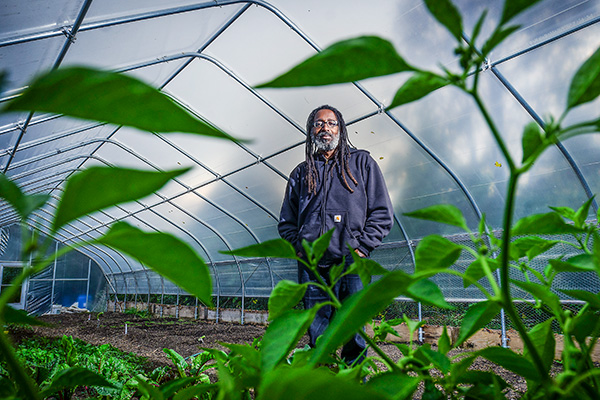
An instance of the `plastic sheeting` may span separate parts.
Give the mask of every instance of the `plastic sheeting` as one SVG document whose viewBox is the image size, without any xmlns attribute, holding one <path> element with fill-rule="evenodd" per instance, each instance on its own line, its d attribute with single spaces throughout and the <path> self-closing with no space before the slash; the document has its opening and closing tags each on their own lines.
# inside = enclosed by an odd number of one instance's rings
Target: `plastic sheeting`
<svg viewBox="0 0 600 400">
<path fill-rule="evenodd" d="M 397 223 L 383 247 L 373 256 L 388 268 L 413 269 L 412 247 L 426 234 L 456 235 L 455 229 L 404 217 L 402 213 L 439 203 L 451 203 L 462 209 L 470 226 L 476 227 L 483 212 L 494 230 L 499 228 L 508 171 L 486 125 L 468 98 L 449 87 L 387 113 L 383 111 L 406 76 L 400 74 L 349 84 L 315 88 L 254 90 L 252 86 L 268 80 L 335 41 L 362 35 L 378 35 L 391 41 L 408 62 L 427 69 L 452 68 L 457 64 L 450 35 L 428 14 L 421 0 L 383 0 L 376 2 L 338 0 L 210 1 L 115 1 L 85 0 L 36 1 L 4 0 L 0 6 L 0 67 L 9 76 L 0 98 L 2 103 L 17 95 L 36 74 L 54 67 L 82 64 L 123 72 L 159 87 L 194 112 L 235 137 L 252 140 L 244 145 L 180 134 L 151 135 L 130 129 L 51 115 L 18 113 L 0 115 L 0 167 L 28 192 L 47 192 L 54 196 L 53 203 L 36 215 L 37 222 L 46 227 L 65 179 L 76 171 L 97 164 L 153 169 L 192 167 L 191 171 L 149 198 L 84 218 L 62 229 L 57 239 L 66 244 L 101 235 L 112 221 L 125 220 L 148 230 L 165 230 L 188 242 L 210 265 L 216 295 L 267 296 L 279 279 L 295 279 L 295 264 L 278 260 L 239 260 L 219 252 L 278 237 L 276 224 L 287 175 L 303 158 L 304 122 L 311 109 L 326 102 L 339 108 L 347 119 L 352 144 L 370 151 L 383 171 L 392 197 Z M 516 18 L 521 28 L 491 55 L 489 68 L 481 74 L 482 95 L 511 151 L 518 155 L 523 125 L 564 109 L 567 86 L 577 67 L 600 45 L 600 1 L 549 0 L 541 2 Z M 598 162 L 600 139 L 596 134 L 571 139 L 547 152 L 524 178 L 518 193 L 516 218 L 547 210 L 548 205 L 577 207 L 600 189 Z M 170 284 L 130 258 L 106 248 L 90 247 L 81 250 L 100 267 L 111 289 L 121 293 L 175 293 Z M 455 2 L 464 15 L 465 31 L 470 33 L 482 9 L 489 8 L 488 20 L 499 19 L 501 2 L 461 0 Z M 458 282 L 438 282 L 449 298 L 462 299 L 470 296 Z M 599 105 L 598 99 L 570 116 L 570 123 L 593 116 Z M 0 226 L 8 227 L 17 221 L 14 211 L 0 203 Z M 63 291 L 81 292 L 65 283 Z M 595 203 L 589 218 L 595 218 Z M 485 26 L 481 38 L 490 33 Z"/>
</svg>

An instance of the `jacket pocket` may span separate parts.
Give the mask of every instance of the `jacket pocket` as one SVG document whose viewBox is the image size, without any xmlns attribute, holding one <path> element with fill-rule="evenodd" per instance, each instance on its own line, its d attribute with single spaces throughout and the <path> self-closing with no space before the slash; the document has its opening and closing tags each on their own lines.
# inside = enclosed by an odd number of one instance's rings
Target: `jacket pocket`
<svg viewBox="0 0 600 400">
<path fill-rule="evenodd" d="M 320 236 L 321 224 L 320 212 L 313 212 L 306 218 L 299 231 L 298 240 L 301 247 L 302 240 L 304 239 L 310 242 L 312 242 Z"/>
<path fill-rule="evenodd" d="M 348 212 L 345 210 L 328 210 L 326 213 L 326 231 L 332 228 L 335 228 L 329 247 L 329 252 L 333 258 L 341 258 L 350 254 L 350 250 L 348 248 L 349 244 L 353 249 L 358 247 L 358 242 L 354 236 L 351 233 L 349 229 L 348 218 Z"/>
</svg>

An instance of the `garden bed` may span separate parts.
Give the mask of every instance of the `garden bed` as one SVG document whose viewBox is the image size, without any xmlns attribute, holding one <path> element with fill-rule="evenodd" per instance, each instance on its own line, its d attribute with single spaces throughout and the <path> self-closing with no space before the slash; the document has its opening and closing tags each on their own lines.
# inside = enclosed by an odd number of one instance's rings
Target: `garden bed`
<svg viewBox="0 0 600 400">
<path fill-rule="evenodd" d="M 264 325 L 230 323 L 201 320 L 151 317 L 142 317 L 138 315 L 115 312 L 108 312 L 99 314 L 79 313 L 69 313 L 43 316 L 38 319 L 52 325 L 27 328 L 13 328 L 10 333 L 16 343 L 25 338 L 33 336 L 60 337 L 69 335 L 89 343 L 99 345 L 108 343 L 126 352 L 131 352 L 149 359 L 151 367 L 173 365 L 162 350 L 165 348 L 173 349 L 184 357 L 188 357 L 200 352 L 202 347 L 226 349 L 219 343 L 251 343 L 254 339 L 263 335 L 266 328 Z M 494 370 L 516 390 L 511 393 L 509 398 L 519 398 L 519 393 L 526 389 L 525 380 L 501 368 L 490 362 L 480 358 L 473 365 L 474 369 L 486 371 Z M 382 349 L 395 361 L 401 357 L 400 351 L 392 344 L 381 344 Z M 302 348 L 309 340 L 305 335 L 298 345 Z M 454 354 L 463 350 L 454 350 Z M 127 324 L 127 333 L 124 332 Z"/>
</svg>

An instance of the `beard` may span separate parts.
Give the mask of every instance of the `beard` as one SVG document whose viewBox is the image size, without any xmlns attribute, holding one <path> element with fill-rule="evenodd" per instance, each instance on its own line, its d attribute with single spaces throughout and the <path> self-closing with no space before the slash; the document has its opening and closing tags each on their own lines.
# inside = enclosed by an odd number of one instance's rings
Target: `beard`
<svg viewBox="0 0 600 400">
<path fill-rule="evenodd" d="M 313 142 L 317 150 L 324 152 L 330 151 L 336 149 L 339 143 L 339 134 L 334 136 L 335 135 L 328 134 L 332 139 L 328 141 L 322 137 L 327 133 L 322 133 L 313 137 Z"/>
</svg>

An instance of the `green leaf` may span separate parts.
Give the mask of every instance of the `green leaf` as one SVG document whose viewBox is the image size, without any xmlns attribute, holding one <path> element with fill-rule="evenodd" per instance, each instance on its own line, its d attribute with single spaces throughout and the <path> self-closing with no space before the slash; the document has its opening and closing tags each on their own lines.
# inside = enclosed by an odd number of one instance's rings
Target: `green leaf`
<svg viewBox="0 0 600 400">
<path fill-rule="evenodd" d="M 189 367 L 189 365 L 185 359 L 178 353 L 174 349 L 164 348 L 163 351 L 173 363 L 176 367 L 179 373 L 180 377 L 184 378 L 187 377 L 186 371 Z"/>
<path fill-rule="evenodd" d="M 459 227 L 466 231 L 469 231 L 466 221 L 461 211 L 456 206 L 449 204 L 440 204 L 403 214 L 406 216 L 426 220 L 447 224 Z"/>
<path fill-rule="evenodd" d="M 257 400 L 288 400 L 292 398 L 296 400 L 331 400 L 335 399 L 354 400 L 390 400 L 388 397 L 373 390 L 366 386 L 333 374 L 326 368 L 314 369 L 281 367 L 264 376 L 259 387 Z"/>
<path fill-rule="evenodd" d="M 536 122 L 531 122 L 525 126 L 522 139 L 522 145 L 523 151 L 522 162 L 524 163 L 528 161 L 530 157 L 537 153 L 540 154 L 545 144 L 543 135 L 541 130 L 539 126 Z"/>
<path fill-rule="evenodd" d="M 497 386 L 498 391 L 501 391 L 509 386 L 501 377 L 497 375 L 493 372 L 470 370 L 458 377 L 458 381 L 463 384 L 472 385 L 476 388 L 484 385 L 487 386 Z M 465 398 L 474 399 L 479 398 L 469 391 L 470 396 Z M 485 398 L 503 398 L 501 397 L 482 397 Z"/>
<path fill-rule="evenodd" d="M 39 320 L 31 316 L 24 310 L 16 309 L 9 305 L 6 305 L 3 311 L 3 322 L 10 324 L 14 324 L 34 326 L 50 326 L 49 324 Z"/>
<path fill-rule="evenodd" d="M 540 1 L 538 0 L 505 0 L 504 7 L 500 23 L 502 25 L 504 24 L 526 9 Z"/>
<path fill-rule="evenodd" d="M 556 213 L 563 217 L 572 221 L 575 219 L 575 212 L 572 208 L 568 207 L 556 207 L 550 206 L 549 208 L 551 209 Z"/>
<path fill-rule="evenodd" d="M 470 367 L 477 357 L 471 353 L 465 353 L 470 354 L 460 359 L 451 364 L 451 373 L 447 376 L 449 383 L 455 384 L 460 382 L 461 379 Z"/>
<path fill-rule="evenodd" d="M 519 235 L 538 234 L 568 234 L 585 232 L 583 230 L 567 223 L 557 214 L 552 212 L 550 213 L 530 215 L 519 220 L 514 226 L 511 231 L 511 234 L 515 236 Z"/>
<path fill-rule="evenodd" d="M 574 322 L 572 330 L 573 333 L 579 343 L 588 343 L 588 337 L 595 336 L 599 335 L 600 325 L 600 314 L 593 310 L 587 309 L 585 311 L 581 312 L 574 318 Z"/>
<path fill-rule="evenodd" d="M 390 399 L 410 399 L 417 388 L 420 381 L 420 379 L 401 372 L 386 372 L 372 377 L 367 382 L 365 386 L 370 389 L 385 396 Z"/>
<path fill-rule="evenodd" d="M 443 329 L 437 344 L 438 345 L 438 349 L 442 354 L 447 355 L 447 354 L 452 347 L 449 335 L 448 334 L 446 325 L 444 325 Z"/>
<path fill-rule="evenodd" d="M 540 300 L 542 304 L 546 306 L 556 315 L 562 314 L 562 309 L 559 297 L 555 294 L 549 290 L 548 286 L 541 285 L 536 283 L 511 280 L 511 283 L 515 285 L 534 296 L 535 298 Z"/>
<path fill-rule="evenodd" d="M 269 322 L 278 317 L 285 312 L 293 308 L 302 299 L 307 288 L 308 284 L 300 284 L 287 280 L 281 280 L 275 287 L 271 293 L 268 303 L 269 314 L 268 318 Z"/>
<path fill-rule="evenodd" d="M 292 87 L 315 86 L 349 82 L 406 71 L 414 70 L 396 51 L 390 42 L 375 36 L 364 36 L 338 42 L 302 62 L 287 72 L 269 82 L 258 85 L 257 88 L 274 87 Z"/>
<path fill-rule="evenodd" d="M 315 264 L 321 259 L 328 247 L 335 228 L 333 228 L 328 231 L 315 240 L 312 244 L 309 243 L 307 255 L 309 258 L 309 260 L 313 260 Z"/>
<path fill-rule="evenodd" d="M 597 273 L 600 277 L 600 236 L 598 232 L 594 232 L 593 235 L 593 239 L 592 260 Z M 600 215 L 600 210 L 599 213 Z"/>
<path fill-rule="evenodd" d="M 463 285 L 465 289 L 474 283 L 487 275 L 484 268 L 483 263 L 486 262 L 491 272 L 493 272 L 499 268 L 500 268 L 500 263 L 495 259 L 493 259 L 479 255 L 478 255 L 477 259 L 470 264 L 467 268 L 464 274 L 463 279 Z"/>
<path fill-rule="evenodd" d="M 573 222 L 574 222 L 576 226 L 580 228 L 584 228 L 585 222 L 588 216 L 590 207 L 595 197 L 595 195 L 594 195 L 587 200 L 577 211 L 574 216 Z"/>
<path fill-rule="evenodd" d="M 421 327 L 426 324 L 426 320 L 414 320 L 409 317 L 405 314 L 403 314 L 402 319 L 403 321 L 406 325 L 409 331 L 410 335 L 411 338 L 417 330 Z"/>
<path fill-rule="evenodd" d="M 113 384 L 100 375 L 87 369 L 80 367 L 72 367 L 57 373 L 53 378 L 49 386 L 40 392 L 40 397 L 45 398 L 61 390 L 68 388 L 74 388 L 80 386 L 95 386 L 111 388 L 116 388 Z"/>
<path fill-rule="evenodd" d="M 592 309 L 600 310 L 600 294 L 595 294 L 585 290 L 559 290 L 562 292 L 573 298 L 587 302 Z"/>
<path fill-rule="evenodd" d="M 376 315 L 382 310 L 396 297 L 405 293 L 406 289 L 413 281 L 410 275 L 398 270 L 389 273 L 360 291 L 347 298 L 340 309 L 336 311 L 335 316 L 319 340 L 311 359 L 311 365 L 316 364 L 337 348 L 348 340 Z"/>
<path fill-rule="evenodd" d="M 456 348 L 462 344 L 470 337 L 486 325 L 500 312 L 501 308 L 495 301 L 488 300 L 471 305 L 465 314 L 460 328 L 459 335 L 454 345 Z"/>
<path fill-rule="evenodd" d="M 201 398 L 203 394 L 210 392 L 216 392 L 220 386 L 217 384 L 207 384 L 203 383 L 195 386 L 187 387 L 179 391 L 173 396 L 173 400 L 187 400 Z M 212 396 L 207 398 L 213 398 Z"/>
<path fill-rule="evenodd" d="M 565 261 L 557 259 L 550 259 L 549 264 L 558 272 L 588 272 L 595 271 L 600 273 L 600 270 L 594 261 L 594 256 L 586 254 L 582 254 L 572 257 Z"/>
<path fill-rule="evenodd" d="M 291 352 L 310 325 L 314 318 L 316 313 L 321 306 L 318 305 L 308 310 L 289 310 L 272 320 L 264 334 L 261 346 L 261 371 L 266 372 L 272 370 Z"/>
<path fill-rule="evenodd" d="M 373 324 L 374 338 L 375 341 L 385 341 L 388 334 L 398 337 L 401 337 L 395 329 L 394 329 L 392 324 L 388 321 L 383 320 L 377 325 Z"/>
<path fill-rule="evenodd" d="M 555 338 L 551 327 L 554 317 L 543 322 L 536 325 L 529 331 L 528 335 L 533 343 L 534 347 L 536 348 L 542 359 L 543 365 L 547 373 L 549 371 L 554 360 L 555 352 Z M 523 356 L 531 360 L 531 354 L 526 346 L 523 351 Z"/>
<path fill-rule="evenodd" d="M 422 240 L 418 245 L 415 252 L 415 272 L 420 272 L 442 270 L 446 269 L 452 265 L 459 257 L 462 250 L 461 246 L 456 244 L 441 236 L 437 235 L 429 235 Z"/>
<path fill-rule="evenodd" d="M 499 25 L 490 37 L 484 44 L 482 48 L 482 55 L 486 56 L 497 46 L 513 33 L 519 29 L 519 26 L 511 26 L 504 28 Z"/>
<path fill-rule="evenodd" d="M 460 42 L 462 37 L 463 28 L 462 27 L 462 18 L 457 8 L 448 0 L 425 0 L 425 3 L 429 11 L 434 17 L 439 22 L 446 27 L 451 34 Z"/>
<path fill-rule="evenodd" d="M 411 284 L 406 292 L 407 296 L 415 300 L 415 301 L 445 309 L 454 309 L 455 307 L 447 303 L 441 290 L 434 282 L 428 279 L 423 279 Z"/>
<path fill-rule="evenodd" d="M 560 242 L 556 240 L 548 240 L 533 236 L 528 236 L 515 240 L 511 245 L 510 249 L 511 259 L 513 260 L 517 260 L 522 257 L 527 256 L 530 261 L 537 256 L 549 250 Z"/>
<path fill-rule="evenodd" d="M 163 395 L 163 398 L 168 399 L 172 398 L 174 394 L 183 388 L 191 384 L 197 382 L 198 378 L 193 376 L 192 377 L 188 377 L 170 380 L 160 386 L 160 389 Z"/>
<path fill-rule="evenodd" d="M 570 109 L 582 104 L 592 101 L 600 95 L 600 48 L 598 48 L 582 65 L 575 74 L 572 79 L 568 94 L 567 108 Z"/>
<path fill-rule="evenodd" d="M 172 179 L 188 171 L 188 168 L 164 172 L 139 170 L 111 167 L 91 167 L 72 176 L 67 182 L 55 215 L 52 230 L 56 232 L 67 223 L 90 213 L 104 209 L 108 207 L 142 198 L 155 192 Z"/>
<path fill-rule="evenodd" d="M 238 355 L 242 357 L 244 365 L 256 369 L 260 368 L 260 363 L 261 353 L 259 353 L 258 349 L 251 344 L 244 344 L 224 343 L 220 343 L 225 347 L 231 350 L 229 357 L 231 359 L 233 355 Z"/>
<path fill-rule="evenodd" d="M 208 267 L 198 255 L 188 244 L 169 234 L 161 232 L 146 233 L 124 222 L 116 222 L 105 235 L 95 240 L 95 242 L 125 253 L 140 261 L 145 265 L 168 279 L 189 293 L 195 296 L 206 305 L 212 305 L 212 286 Z"/>
<path fill-rule="evenodd" d="M 398 106 L 412 102 L 420 99 L 440 88 L 449 84 L 450 82 L 445 78 L 429 72 L 422 71 L 416 73 L 408 79 L 396 93 L 393 100 L 388 109 L 392 109 Z"/>
<path fill-rule="evenodd" d="M 476 41 L 481 31 L 481 29 L 485 20 L 487 16 L 488 11 L 487 9 L 482 12 L 482 13 L 474 26 L 470 39 L 470 41 L 473 45 Z"/>
<path fill-rule="evenodd" d="M 12 101 L 5 107 L 4 111 L 41 111 L 67 115 L 67 116 L 128 126 L 151 132 L 185 132 L 230 139 L 230 136 L 193 116 L 167 96 L 156 89 L 132 77 L 119 73 L 103 71 L 82 67 L 68 67 L 54 70 L 40 76 L 17 98 Z"/>
<path fill-rule="evenodd" d="M 447 400 L 448 396 L 443 392 L 441 388 L 437 386 L 432 380 L 424 380 L 424 388 L 422 396 L 422 400 Z"/>
<path fill-rule="evenodd" d="M 431 347 L 426 346 L 422 346 L 418 348 L 417 353 L 421 353 L 427 360 L 432 363 L 434 367 L 435 367 L 445 374 L 449 372 L 451 367 L 451 363 L 449 358 L 441 352 L 435 351 L 430 348 Z"/>
<path fill-rule="evenodd" d="M 383 275 L 388 273 L 389 271 L 383 267 L 378 263 L 370 259 L 361 257 L 353 251 L 351 254 L 353 258 L 354 262 L 348 269 L 346 273 L 353 274 L 358 274 L 362 282 L 365 287 L 371 282 L 372 276 L 377 275 Z"/>
<path fill-rule="evenodd" d="M 245 257 L 268 257 L 277 258 L 298 259 L 295 249 L 290 243 L 283 239 L 274 239 L 253 245 L 229 251 L 221 251 L 222 254 L 227 254 Z"/>
<path fill-rule="evenodd" d="M 145 381 L 147 378 L 140 374 L 134 376 L 137 381 L 137 389 L 141 394 L 147 398 L 154 400 L 163 400 L 164 396 L 159 388 Z"/>
<path fill-rule="evenodd" d="M 539 380 L 539 375 L 535 367 L 528 359 L 506 348 L 500 347 L 489 347 L 476 352 L 475 354 L 491 361 L 503 367 L 508 370 L 520 375 L 528 380 Z"/>
<path fill-rule="evenodd" d="M 22 192 L 20 188 L 4 174 L 0 172 L 0 197 L 7 201 L 18 213 L 22 220 L 26 220 L 32 212 L 41 207 L 49 200 L 50 196 L 45 194 L 38 194 L 28 195 Z"/>
</svg>

